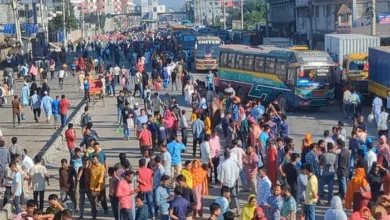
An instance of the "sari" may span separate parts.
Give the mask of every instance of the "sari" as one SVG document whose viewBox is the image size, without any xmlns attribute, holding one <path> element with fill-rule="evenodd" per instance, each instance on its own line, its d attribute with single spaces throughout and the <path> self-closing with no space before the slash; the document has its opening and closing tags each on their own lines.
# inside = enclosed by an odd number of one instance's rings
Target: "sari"
<svg viewBox="0 0 390 220">
<path fill-rule="evenodd" d="M 208 173 L 202 167 L 202 165 L 200 161 L 196 159 L 196 160 L 193 161 L 193 164 L 191 170 L 192 181 L 193 185 L 192 186 L 196 199 L 196 205 L 194 209 L 197 210 L 202 210 L 203 208 L 203 195 L 207 195 L 209 194 L 208 189 Z M 195 166 L 197 163 L 198 167 L 196 169 Z"/>
<path fill-rule="evenodd" d="M 267 158 L 266 156 L 267 164 L 267 175 L 271 181 L 273 186 L 277 181 L 277 150 L 275 146 L 271 146 L 273 147 L 268 147 L 267 152 Z"/>
<path fill-rule="evenodd" d="M 347 186 L 347 190 L 345 200 L 345 208 L 350 211 L 351 207 L 354 211 L 358 211 L 366 202 L 368 204 L 369 200 L 369 198 L 367 202 L 361 195 L 361 187 L 365 190 L 369 189 L 369 184 L 365 177 L 366 176 L 364 168 L 356 168 L 354 177 L 350 181 Z M 354 202 L 353 207 L 352 205 Z M 361 202 L 356 202 L 359 201 Z"/>
<path fill-rule="evenodd" d="M 248 200 L 247 204 L 245 204 L 242 210 L 241 216 L 241 220 L 252 220 L 254 218 L 257 205 L 251 206 L 251 200 L 254 198 L 256 198 L 256 196 L 255 194 L 251 194 L 248 196 Z"/>
<path fill-rule="evenodd" d="M 366 207 L 361 208 L 359 211 L 357 211 L 353 212 L 353 213 L 349 219 L 350 220 L 376 220 L 372 217 L 370 209 Z"/>
<path fill-rule="evenodd" d="M 263 208 L 259 206 L 259 207 L 256 208 L 254 212 L 254 216 L 253 216 L 252 220 L 256 220 L 260 219 L 263 220 L 267 220 L 267 217 L 266 219 L 265 214 Z"/>
<path fill-rule="evenodd" d="M 380 138 L 377 151 L 378 153 L 378 164 L 383 165 L 381 166 L 385 167 L 384 164 L 385 160 L 387 163 L 387 167 L 390 162 L 390 148 L 387 143 L 387 137 L 383 135 Z"/>
</svg>

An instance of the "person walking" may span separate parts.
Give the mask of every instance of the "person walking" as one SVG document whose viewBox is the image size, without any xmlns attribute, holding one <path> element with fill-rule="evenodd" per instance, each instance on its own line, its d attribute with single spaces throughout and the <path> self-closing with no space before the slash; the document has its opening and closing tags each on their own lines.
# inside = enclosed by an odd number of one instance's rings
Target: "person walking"
<svg viewBox="0 0 390 220">
<path fill-rule="evenodd" d="M 41 113 L 41 98 L 38 94 L 37 91 L 34 91 L 34 93 L 31 97 L 31 109 L 33 112 L 35 122 L 39 122 L 39 120 Z"/>
<path fill-rule="evenodd" d="M 146 167 L 146 161 L 144 158 L 139 160 L 139 167 L 140 167 L 138 171 L 138 179 L 139 189 L 142 194 L 143 192 L 144 197 L 148 204 L 150 217 L 155 218 L 155 212 L 153 202 L 153 184 L 152 186 L 153 180 L 153 171 L 150 169 Z"/>
<path fill-rule="evenodd" d="M 169 168 L 171 172 L 169 173 L 171 174 L 173 179 L 177 179 L 175 178 L 181 173 L 182 165 L 182 158 L 181 156 L 182 152 L 186 150 L 185 146 L 183 145 L 178 137 L 174 137 L 175 139 L 167 145 L 167 148 L 171 157 L 171 164 L 172 166 L 167 168 L 168 170 Z M 173 186 L 175 186 L 176 185 L 174 181 Z"/>
<path fill-rule="evenodd" d="M 22 109 L 20 103 L 18 99 L 19 99 L 17 95 L 15 95 L 14 98 L 11 103 L 12 107 L 13 128 L 15 128 L 16 119 L 17 117 L 18 125 L 22 124 L 21 123 L 21 119 Z"/>
<path fill-rule="evenodd" d="M 314 220 L 316 219 L 315 214 L 316 204 L 319 198 L 318 195 L 318 180 L 316 176 L 313 172 L 313 166 L 310 164 L 304 164 L 303 168 L 304 172 L 304 174 L 308 177 L 308 181 L 305 192 L 305 208 L 304 212 L 307 220 Z"/>
<path fill-rule="evenodd" d="M 92 164 L 90 170 L 90 181 L 91 199 L 92 219 L 95 220 L 97 219 L 97 206 L 96 202 L 99 197 L 101 202 L 101 203 L 103 207 L 105 214 L 108 214 L 108 210 L 105 192 L 104 188 L 105 188 L 104 182 L 105 174 L 105 169 L 104 165 L 99 162 L 99 158 L 98 154 L 92 154 L 91 159 L 92 157 Z"/>
<path fill-rule="evenodd" d="M 45 179 L 47 183 L 49 186 L 49 177 L 48 172 L 46 168 L 42 163 L 42 158 L 40 155 L 36 155 L 34 159 L 35 161 L 35 165 L 30 169 L 29 174 L 31 178 L 29 178 L 29 183 L 28 181 L 29 188 L 33 190 L 34 201 L 38 208 L 42 210 L 43 210 L 44 206 L 44 196 L 46 187 L 45 183 Z M 39 198 L 39 204 L 38 201 L 38 196 Z"/>
<path fill-rule="evenodd" d="M 334 176 L 336 172 L 337 166 L 337 156 L 334 151 L 334 147 L 330 142 L 327 147 L 328 151 L 322 154 L 321 157 L 320 164 L 323 164 L 323 171 L 320 180 L 319 191 L 320 197 L 324 192 L 324 188 L 327 183 L 328 186 L 328 205 L 329 205 L 333 196 L 333 192 Z"/>
<path fill-rule="evenodd" d="M 59 112 L 61 119 L 61 127 L 64 128 L 66 124 L 67 118 L 68 107 L 70 106 L 70 102 L 67 99 L 65 95 L 61 95 L 61 99 L 59 103 Z"/>
<path fill-rule="evenodd" d="M 119 198 L 120 214 L 122 220 L 133 220 L 133 211 L 136 207 L 133 207 L 133 197 L 138 191 L 137 189 L 133 189 L 132 184 L 135 172 L 131 170 L 127 170 L 124 174 L 124 178 L 120 181 L 117 188 L 116 195 Z"/>
<path fill-rule="evenodd" d="M 13 178 L 11 186 L 11 196 L 13 200 L 13 205 L 15 209 L 15 213 L 18 214 L 21 212 L 20 204 L 21 200 L 22 192 L 22 184 L 23 184 L 22 180 L 21 173 L 18 168 L 17 163 L 18 162 L 14 161 L 9 164 L 10 171 L 11 170 L 13 173 Z"/>
<path fill-rule="evenodd" d="M 73 207 L 77 207 L 75 193 L 75 182 L 76 172 L 74 168 L 70 166 L 69 165 L 67 159 L 62 159 L 61 162 L 61 166 L 59 169 L 59 183 L 60 189 L 61 203 L 66 203 L 68 195 L 73 203 Z"/>
</svg>

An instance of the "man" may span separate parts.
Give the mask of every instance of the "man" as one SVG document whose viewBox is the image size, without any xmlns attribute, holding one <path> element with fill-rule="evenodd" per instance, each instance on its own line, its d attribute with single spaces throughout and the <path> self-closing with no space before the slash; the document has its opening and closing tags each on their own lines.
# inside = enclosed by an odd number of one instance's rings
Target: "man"
<svg viewBox="0 0 390 220">
<path fill-rule="evenodd" d="M 152 148 L 152 137 L 151 130 L 150 132 L 147 128 L 147 123 L 143 123 L 142 126 L 142 130 L 138 133 L 138 137 L 140 149 L 141 155 L 144 155 L 145 151 L 147 151 Z"/>
<path fill-rule="evenodd" d="M 349 177 L 350 167 L 350 162 L 351 154 L 349 150 L 345 148 L 345 142 L 338 140 L 337 142 L 338 148 L 342 151 L 338 154 L 337 163 L 338 161 L 337 170 L 337 175 L 339 183 L 339 190 L 340 198 L 343 199 L 345 198 L 347 186 L 347 178 Z"/>
<path fill-rule="evenodd" d="M 12 107 L 13 117 L 13 128 L 15 128 L 15 117 L 17 117 L 18 123 L 19 126 L 21 123 L 21 119 L 22 109 L 20 104 L 19 99 L 17 95 L 15 95 L 14 98 L 11 103 Z"/>
<path fill-rule="evenodd" d="M 215 203 L 219 204 L 221 208 L 221 212 L 220 216 L 216 219 L 220 220 L 223 220 L 223 214 L 229 211 L 230 211 L 229 202 L 231 194 L 230 189 L 228 187 L 224 186 L 221 190 L 222 196 L 217 198 L 215 201 Z"/>
<path fill-rule="evenodd" d="M 34 159 L 35 160 L 35 164 L 30 170 L 29 174 L 31 177 L 28 182 L 29 188 L 33 189 L 34 202 L 38 205 L 39 209 L 43 210 L 44 203 L 45 183 L 45 179 L 47 182 L 49 186 L 49 178 L 48 173 L 46 168 L 42 163 L 42 158 L 40 155 L 36 155 Z M 39 203 L 38 202 L 38 195 L 39 197 Z"/>
<path fill-rule="evenodd" d="M 138 179 L 139 189 L 141 193 L 143 193 L 144 196 L 147 202 L 149 209 L 149 213 L 152 218 L 155 218 L 155 212 L 153 202 L 153 171 L 147 168 L 146 165 L 146 160 L 144 159 L 140 159 L 139 162 Z"/>
<path fill-rule="evenodd" d="M 359 149 L 356 154 L 356 166 L 355 166 L 356 168 L 361 167 L 359 168 L 364 168 L 366 174 L 371 170 L 368 170 L 368 162 L 366 158 L 365 157 L 364 151 L 361 149 Z"/>
<path fill-rule="evenodd" d="M 331 136 L 330 137 L 330 133 L 329 130 L 325 130 L 324 133 L 324 137 L 325 145 L 327 146 L 328 143 L 332 143 L 334 145 L 335 143 Z"/>
<path fill-rule="evenodd" d="M 210 69 L 208 73 L 206 76 L 207 85 L 207 89 L 212 91 L 214 87 L 214 75 L 212 71 Z"/>
<path fill-rule="evenodd" d="M 105 169 L 103 164 L 99 163 L 99 158 L 98 154 L 92 154 L 92 165 L 90 169 L 90 183 L 91 197 L 90 204 L 91 202 L 92 215 L 92 219 L 96 220 L 97 216 L 97 203 L 96 205 L 97 198 L 100 198 L 101 203 L 103 207 L 105 214 L 107 214 L 108 210 L 105 192 L 104 188 L 105 188 L 104 180 L 105 174 Z"/>
<path fill-rule="evenodd" d="M 186 116 L 186 110 L 182 110 L 181 118 L 180 121 L 180 125 L 182 137 L 182 141 L 185 146 L 187 146 L 188 132 L 189 125 L 188 124 Z"/>
<path fill-rule="evenodd" d="M 381 109 L 381 113 L 379 115 L 377 125 L 378 136 L 381 137 L 383 134 L 386 138 L 388 135 L 388 121 L 389 115 L 386 111 L 384 106 L 382 106 Z"/>
<path fill-rule="evenodd" d="M 247 180 L 245 175 L 245 171 L 243 168 L 243 161 L 245 160 L 246 154 L 244 150 L 240 147 L 239 148 L 237 139 L 234 139 L 232 142 L 232 146 L 233 146 L 231 150 L 231 154 L 233 154 L 236 156 L 237 160 L 238 161 L 236 161 L 240 170 L 240 177 L 243 191 L 247 191 L 248 189 L 248 185 Z"/>
<path fill-rule="evenodd" d="M 319 192 L 320 195 L 322 195 L 324 191 L 324 187 L 327 183 L 328 187 L 328 203 L 329 205 L 333 196 L 333 190 L 334 178 L 335 172 L 337 168 L 337 155 L 335 154 L 334 147 L 330 142 L 327 147 L 327 152 L 326 152 L 321 155 L 321 159 L 320 164 L 323 164 L 323 171 L 322 175 L 320 179 Z"/>
<path fill-rule="evenodd" d="M 184 175 L 179 175 L 176 179 L 176 180 L 178 183 L 178 187 L 181 187 L 183 192 L 182 197 L 187 200 L 191 205 L 191 209 L 190 207 L 187 211 L 187 218 L 190 217 L 192 217 L 192 207 L 196 206 L 197 204 L 196 196 L 194 193 L 193 189 L 188 186 L 187 181 L 187 180 Z"/>
<path fill-rule="evenodd" d="M 238 190 L 238 179 L 240 175 L 240 169 L 236 161 L 232 160 L 231 157 L 231 152 L 226 151 L 224 154 L 225 161 L 221 164 L 221 167 L 219 173 L 220 186 L 221 188 L 225 186 L 229 188 L 232 194 L 232 202 L 231 207 L 236 209 L 236 212 L 238 215 L 239 211 Z"/>
<path fill-rule="evenodd" d="M 381 113 L 383 105 L 382 99 L 380 98 L 378 94 L 376 94 L 374 99 L 372 103 L 372 107 L 371 114 L 373 114 L 375 119 L 376 124 L 378 125 L 379 121 L 379 114 Z"/>
<path fill-rule="evenodd" d="M 148 121 L 148 117 L 145 113 L 145 110 L 143 109 L 140 110 L 140 115 L 137 115 L 137 117 L 135 117 L 134 129 L 134 133 L 137 137 L 138 135 L 141 131 L 143 127 L 142 124 L 147 123 Z"/>
<path fill-rule="evenodd" d="M 222 213 L 221 206 L 217 203 L 212 203 L 210 206 L 210 218 L 209 216 L 208 220 L 217 220 L 219 216 L 222 216 L 221 211 Z"/>
<path fill-rule="evenodd" d="M 52 107 L 52 111 L 54 118 L 54 129 L 56 129 L 60 127 L 60 123 L 59 106 L 59 96 L 56 96 L 55 100 L 53 100 Z"/>
<path fill-rule="evenodd" d="M 117 192 L 119 181 L 120 183 L 120 179 L 117 175 L 117 168 L 113 167 L 110 167 L 108 170 L 108 174 L 110 178 L 109 181 L 109 195 L 110 201 L 114 216 L 115 220 L 119 220 L 119 199 L 116 195 L 116 190 Z"/>
<path fill-rule="evenodd" d="M 131 170 L 127 170 L 124 174 L 125 177 L 119 182 L 118 187 L 116 193 L 116 195 L 119 199 L 120 209 L 120 213 L 121 219 L 126 220 L 133 220 L 132 208 L 133 209 L 134 209 L 133 205 L 132 196 L 138 192 L 138 190 L 134 189 L 133 190 L 132 183 L 135 172 Z"/>
<path fill-rule="evenodd" d="M 213 165 L 212 161 L 210 145 L 209 141 L 210 139 L 210 135 L 205 135 L 204 138 L 204 140 L 200 146 L 201 154 L 201 156 L 202 168 L 207 171 L 210 166 L 212 170 L 213 169 Z"/>
<path fill-rule="evenodd" d="M 67 144 L 68 149 L 70 154 L 70 159 L 72 158 L 74 154 L 74 150 L 76 147 L 76 141 L 77 139 L 76 132 L 73 128 L 73 123 L 69 123 L 68 125 L 68 129 L 65 132 L 65 137 Z"/>
<path fill-rule="evenodd" d="M 90 182 L 90 173 L 91 175 L 89 159 L 86 155 L 82 158 L 83 162 L 83 165 L 79 170 L 77 177 L 79 192 L 79 215 L 81 220 L 83 218 L 85 203 L 85 195 L 87 195 L 87 197 L 90 203 L 91 199 Z"/>
<path fill-rule="evenodd" d="M 89 155 L 91 162 L 93 159 L 94 155 L 97 155 L 100 164 L 104 165 L 105 170 L 107 173 L 108 169 L 108 165 L 107 158 L 105 153 L 101 148 L 99 143 L 98 142 L 94 142 L 93 145 L 94 152 Z"/>
<path fill-rule="evenodd" d="M 306 176 L 308 176 L 308 181 L 305 192 L 305 211 L 304 209 L 305 215 L 307 220 L 314 220 L 316 219 L 315 214 L 316 203 L 317 203 L 319 198 L 318 195 L 318 180 L 316 176 L 313 172 L 313 168 L 311 164 L 304 164 L 303 167 L 303 171 Z"/>
<path fill-rule="evenodd" d="M 298 201 L 298 193 L 299 195 L 298 188 L 298 177 L 300 173 L 300 170 L 296 163 L 298 163 L 300 158 L 299 154 L 295 153 L 292 153 L 291 158 L 291 162 L 289 163 L 284 166 L 284 170 L 286 175 L 286 180 L 290 188 L 290 195 L 291 193 L 295 200 L 296 201 Z"/>
<path fill-rule="evenodd" d="M 168 220 L 169 218 L 169 210 L 170 203 L 169 205 L 170 196 L 167 191 L 167 189 L 169 186 L 170 181 L 170 177 L 166 175 L 163 175 L 161 178 L 160 185 L 155 191 L 155 198 L 156 208 L 157 206 L 161 216 L 161 219 L 164 220 Z"/>
<path fill-rule="evenodd" d="M 11 163 L 11 155 L 9 150 L 5 148 L 5 142 L 4 140 L 0 140 L 0 179 L 4 179 L 5 177 L 6 169 L 9 163 Z"/>
<path fill-rule="evenodd" d="M 59 103 L 59 112 L 61 119 L 61 127 L 64 128 L 66 124 L 67 116 L 68 107 L 70 106 L 70 102 L 67 99 L 65 95 L 61 95 L 61 101 Z"/>
<path fill-rule="evenodd" d="M 154 115 L 155 116 L 159 114 L 160 112 L 160 107 L 162 102 L 160 98 L 159 97 L 158 93 L 156 93 L 158 92 L 154 93 L 152 100 L 152 107 Z"/>
<path fill-rule="evenodd" d="M 351 111 L 351 106 L 350 101 L 351 93 L 348 87 L 344 92 L 343 95 L 343 106 L 344 112 L 346 116 L 345 119 L 347 119 L 348 118 Z"/>
<path fill-rule="evenodd" d="M 25 211 L 20 213 L 12 219 L 17 220 L 33 220 L 34 214 L 36 211 L 36 202 L 35 204 L 34 200 L 28 200 L 26 203 L 26 209 Z"/>
<path fill-rule="evenodd" d="M 58 75 L 59 79 L 59 87 L 62 88 L 64 79 L 65 78 L 66 70 L 65 68 L 67 67 L 61 67 L 63 68 L 59 71 Z"/>
<path fill-rule="evenodd" d="M 246 172 L 247 182 L 249 186 L 249 189 L 250 193 L 257 194 L 257 174 L 258 160 L 258 156 L 255 152 L 253 147 L 251 146 L 250 145 L 247 149 L 247 154 L 243 162 L 244 168 L 245 166 L 244 172 Z"/>
<path fill-rule="evenodd" d="M 123 122 L 123 128 L 124 140 L 129 140 L 130 136 L 129 123 L 129 119 L 130 121 L 132 116 L 133 118 L 133 112 L 130 107 L 128 102 L 126 102 L 125 106 L 122 110 L 121 113 L 121 117 L 119 120 L 119 127 Z"/>
<path fill-rule="evenodd" d="M 124 108 L 126 103 L 128 103 L 127 99 L 125 98 L 124 93 L 123 91 L 120 91 L 118 96 L 117 99 L 117 120 L 119 124 L 120 122 L 120 118 L 122 111 Z"/>
<path fill-rule="evenodd" d="M 305 159 L 306 163 L 311 164 L 313 169 L 314 174 L 318 177 L 320 176 L 319 162 L 317 156 L 316 152 L 317 148 L 318 145 L 315 143 L 313 144 L 311 144 L 309 148 L 310 151 L 305 155 Z"/>
<path fill-rule="evenodd" d="M 164 168 L 164 172 L 167 176 L 171 177 L 171 171 L 172 157 L 170 153 L 167 148 L 167 145 L 163 144 L 161 145 L 160 146 L 161 155 L 162 161 L 162 165 Z"/>
<path fill-rule="evenodd" d="M 192 207 L 191 206 L 190 202 L 186 199 L 184 198 L 183 193 L 184 195 L 184 191 L 183 187 L 177 186 L 174 189 L 175 198 L 171 203 L 169 209 L 169 215 L 171 219 L 173 219 L 182 220 L 187 218 L 188 209 Z"/>
<path fill-rule="evenodd" d="M 161 158 L 158 154 L 154 159 L 155 164 L 153 178 L 153 191 L 155 192 L 156 189 L 160 186 L 161 178 L 165 175 L 165 171 L 163 165 L 161 163 Z"/>
<path fill-rule="evenodd" d="M 350 106 L 350 110 L 352 111 L 353 117 L 358 117 L 358 107 L 361 102 L 359 95 L 358 95 L 356 90 L 354 88 L 352 95 L 351 95 L 349 100 Z"/>
<path fill-rule="evenodd" d="M 22 146 L 21 148 L 21 146 L 17 144 L 18 140 L 18 138 L 17 137 L 13 137 L 12 139 L 11 137 L 11 141 L 12 145 L 10 146 L 9 150 L 11 157 L 11 158 L 16 156 L 17 155 L 19 156 L 21 160 L 23 160 L 25 156 L 25 154 L 23 148 Z"/>
<path fill-rule="evenodd" d="M 263 206 L 267 204 L 268 199 L 271 195 L 271 190 L 272 184 L 270 180 L 266 174 L 267 173 L 265 169 L 262 167 L 257 169 L 258 174 L 257 191 L 257 200 L 258 206 Z"/>
<path fill-rule="evenodd" d="M 138 90 L 140 94 L 141 99 L 142 97 L 142 73 L 138 71 L 137 72 L 135 76 L 135 82 L 134 93 L 134 97 L 136 94 Z"/>
<path fill-rule="evenodd" d="M 60 188 L 61 202 L 64 203 L 67 201 L 67 197 L 69 196 L 75 208 L 76 207 L 77 207 L 75 195 L 75 188 L 76 184 L 75 181 L 76 172 L 74 168 L 70 166 L 69 165 L 66 159 L 62 159 L 61 162 L 61 166 L 59 169 L 59 184 Z"/>
<path fill-rule="evenodd" d="M 50 206 L 46 209 L 46 215 L 41 216 L 42 219 L 45 219 L 62 220 L 62 213 L 65 209 L 65 206 L 58 201 L 58 196 L 55 194 L 51 194 L 48 198 Z"/>
<path fill-rule="evenodd" d="M 267 219 L 273 220 L 277 220 L 281 219 L 281 210 L 283 206 L 283 200 L 281 195 L 282 191 L 281 190 L 281 186 L 278 184 L 277 184 L 273 186 L 273 194 L 269 197 L 267 203 L 263 206 L 266 210 L 267 208 Z"/>
<path fill-rule="evenodd" d="M 18 214 L 21 212 L 20 205 L 21 200 L 20 200 L 22 193 L 22 180 L 21 173 L 20 173 L 16 162 L 14 161 L 9 164 L 9 166 L 10 170 L 14 173 L 13 180 L 11 186 L 11 196 L 13 201 L 13 205 L 15 209 L 15 213 Z"/>
<path fill-rule="evenodd" d="M 281 213 L 281 217 L 283 217 L 287 220 L 295 220 L 296 218 L 297 206 L 298 208 L 296 201 L 292 195 L 291 193 L 291 189 L 289 185 L 286 184 L 282 186 L 282 195 L 284 198 L 283 207 L 282 205 Z"/>
<path fill-rule="evenodd" d="M 33 112 L 35 122 L 39 122 L 39 120 L 41 112 L 41 98 L 37 93 L 37 91 L 34 91 L 34 93 L 31 97 L 31 109 Z"/>
<path fill-rule="evenodd" d="M 174 179 L 180 174 L 182 167 L 182 160 L 181 156 L 182 152 L 186 150 L 185 146 L 181 143 L 179 138 L 174 136 L 174 140 L 167 145 L 167 148 L 172 158 L 171 162 L 172 166 L 168 168 L 171 169 L 171 175 L 173 175 L 172 178 Z M 173 183 L 173 187 L 174 186 L 177 184 Z"/>
<path fill-rule="evenodd" d="M 368 172 L 371 171 L 372 165 L 377 162 L 377 154 L 373 151 L 373 147 L 374 147 L 372 142 L 369 142 L 367 145 L 367 152 L 365 158 L 367 161 L 367 166 L 368 164 L 367 168 Z M 366 174 L 368 174 L 367 172 Z"/>
<path fill-rule="evenodd" d="M 91 114 L 87 111 L 89 111 L 89 107 L 87 106 L 85 106 L 84 109 L 84 111 L 81 116 L 80 127 L 81 125 L 81 132 L 84 133 L 85 129 L 86 129 L 88 124 L 91 122 L 92 122 Z"/>
<path fill-rule="evenodd" d="M 196 119 L 192 126 L 193 134 L 193 156 L 197 155 L 196 154 L 196 152 L 197 144 L 201 145 L 204 134 L 204 131 L 205 127 L 204 122 L 200 119 L 200 115 L 198 114 Z"/>
<path fill-rule="evenodd" d="M 148 220 L 149 218 L 148 209 L 149 209 L 148 205 L 144 204 L 144 201 L 145 199 L 143 195 L 137 195 L 136 198 L 136 207 L 137 205 L 136 218 L 138 220 Z"/>
</svg>

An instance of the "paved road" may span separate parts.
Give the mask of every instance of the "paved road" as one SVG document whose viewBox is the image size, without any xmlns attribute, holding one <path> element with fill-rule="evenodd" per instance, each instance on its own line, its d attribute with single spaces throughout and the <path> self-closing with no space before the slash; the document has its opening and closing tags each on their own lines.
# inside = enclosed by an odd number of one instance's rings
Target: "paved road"
<svg viewBox="0 0 390 220">
<path fill-rule="evenodd" d="M 126 153 L 132 165 L 136 168 L 140 157 L 138 143 L 133 137 L 130 141 L 123 141 L 122 135 L 116 133 L 117 126 L 116 121 L 116 101 L 113 97 L 106 99 L 106 107 L 98 107 L 91 113 L 95 128 L 100 137 L 98 140 L 108 157 L 109 165 L 112 166 L 118 161 L 118 154 L 122 152 Z M 305 133 L 312 133 L 315 141 L 322 137 L 323 131 L 337 125 L 338 120 L 341 120 L 345 117 L 339 112 L 337 107 L 327 107 L 318 112 L 311 112 L 303 111 L 292 113 L 288 113 L 289 121 L 291 129 L 290 131 L 291 135 L 295 140 L 298 149 L 300 145 L 300 141 L 303 137 Z M 50 160 L 46 162 L 52 179 L 50 186 L 46 190 L 46 197 L 51 193 L 59 193 L 58 180 L 58 170 L 61 158 L 68 158 L 68 153 L 65 143 L 62 149 L 58 149 L 49 156 Z M 205 197 L 205 204 L 206 214 L 208 211 L 208 207 L 216 198 L 219 194 L 219 188 L 213 187 L 209 196 Z M 317 206 L 317 219 L 323 219 L 323 215 L 327 208 L 323 206 Z M 247 197 L 247 193 L 240 193 L 240 200 L 241 204 L 245 204 Z M 104 216 L 102 210 L 99 210 L 100 219 L 113 219 L 112 215 Z M 176 96 L 180 104 L 184 102 L 183 98 L 175 92 L 169 94 Z M 192 152 L 192 139 L 190 136 L 187 152 Z M 183 156 L 185 160 L 194 158 L 186 152 Z M 87 204 L 87 212 L 85 215 L 86 218 L 90 217 L 89 208 Z M 351 129 L 349 126 L 346 133 L 350 133 Z M 185 108 L 189 112 L 190 108 Z M 345 122 L 349 124 L 351 120 Z"/>
</svg>

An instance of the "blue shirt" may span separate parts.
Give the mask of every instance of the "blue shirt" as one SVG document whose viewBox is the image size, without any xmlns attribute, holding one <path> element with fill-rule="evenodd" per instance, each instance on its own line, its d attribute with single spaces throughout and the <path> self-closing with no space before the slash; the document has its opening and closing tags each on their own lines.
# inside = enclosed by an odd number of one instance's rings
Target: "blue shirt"
<svg viewBox="0 0 390 220">
<path fill-rule="evenodd" d="M 52 113 L 55 114 L 59 114 L 59 99 L 58 101 L 57 99 L 53 101 L 52 106 Z"/>
<path fill-rule="evenodd" d="M 265 109 L 264 106 L 260 105 L 257 107 L 257 111 L 258 110 L 260 115 L 263 115 L 265 113 Z"/>
<path fill-rule="evenodd" d="M 99 159 L 99 163 L 103 164 L 104 166 L 105 164 L 106 158 L 106 154 L 102 151 L 98 152 L 100 153 L 95 153 L 95 152 L 91 154 L 90 153 L 89 159 L 90 157 L 90 161 L 92 161 L 92 159 L 95 154 L 97 155 Z"/>
<path fill-rule="evenodd" d="M 232 109 L 232 118 L 234 121 L 238 121 L 239 117 L 238 106 L 239 105 L 233 104 Z"/>
<path fill-rule="evenodd" d="M 283 198 L 280 196 L 272 196 L 268 199 L 268 203 L 271 207 L 267 210 L 267 219 L 275 220 L 279 220 L 281 217 L 281 212 L 283 205 Z"/>
<path fill-rule="evenodd" d="M 148 116 L 146 115 L 142 115 L 144 116 L 138 116 L 136 119 L 137 130 L 140 131 L 142 130 L 142 125 L 143 123 L 147 123 L 148 121 Z"/>
<path fill-rule="evenodd" d="M 202 120 L 198 119 L 193 123 L 193 134 L 195 138 L 202 138 L 204 133 L 204 122 Z"/>
<path fill-rule="evenodd" d="M 169 209 L 169 210 L 173 210 L 173 214 L 180 220 L 186 220 L 187 210 L 191 205 L 190 206 L 190 202 L 182 197 L 178 197 L 173 200 Z"/>
<path fill-rule="evenodd" d="M 157 168 L 154 172 L 153 179 L 153 189 L 157 189 L 159 186 L 161 181 L 161 177 L 165 174 L 165 170 L 163 166 L 160 164 L 159 168 L 158 166 Z"/>
<path fill-rule="evenodd" d="M 289 126 L 287 122 L 283 122 L 280 124 L 280 128 L 279 132 L 280 136 L 281 137 L 283 138 L 288 137 L 289 131 Z"/>
<path fill-rule="evenodd" d="M 168 199 L 169 195 L 166 189 L 161 186 L 160 186 L 156 189 L 155 194 L 156 204 L 159 208 L 161 214 L 168 214 L 169 211 L 168 210 L 170 206 L 168 202 Z"/>
<path fill-rule="evenodd" d="M 38 95 L 34 94 L 36 95 L 31 96 L 31 101 L 33 109 L 40 109 L 41 107 L 41 99 Z"/>
<path fill-rule="evenodd" d="M 264 153 L 264 151 L 267 152 L 267 144 L 266 144 L 269 137 L 269 134 L 266 132 L 262 132 L 260 135 L 259 140 L 261 141 L 263 149 L 264 149 L 263 151 Z"/>
<path fill-rule="evenodd" d="M 260 114 L 258 109 L 256 108 L 252 108 L 250 112 L 251 116 L 257 121 L 259 117 Z"/>
<path fill-rule="evenodd" d="M 15 196 L 21 196 L 22 192 L 22 185 L 21 176 L 20 172 L 16 172 L 12 182 L 11 189 L 12 194 L 16 190 Z M 15 188 L 16 184 L 18 185 L 16 189 Z"/>
<path fill-rule="evenodd" d="M 82 158 L 80 157 L 76 159 L 74 155 L 71 161 L 71 163 L 77 174 L 78 173 L 80 166 L 81 168 L 83 164 L 82 162 Z"/>
<path fill-rule="evenodd" d="M 221 220 L 223 220 L 224 219 L 223 214 L 229 211 L 230 211 L 229 202 L 225 197 L 218 197 L 215 201 L 215 203 L 219 204 L 221 207 L 221 213 L 219 217 L 216 219 Z"/>
<path fill-rule="evenodd" d="M 181 164 L 182 160 L 181 159 L 181 152 L 185 150 L 186 149 L 184 145 L 184 144 L 175 141 L 171 141 L 167 146 L 167 148 L 168 150 L 171 155 L 172 159 L 172 165 L 175 166 Z"/>
</svg>

